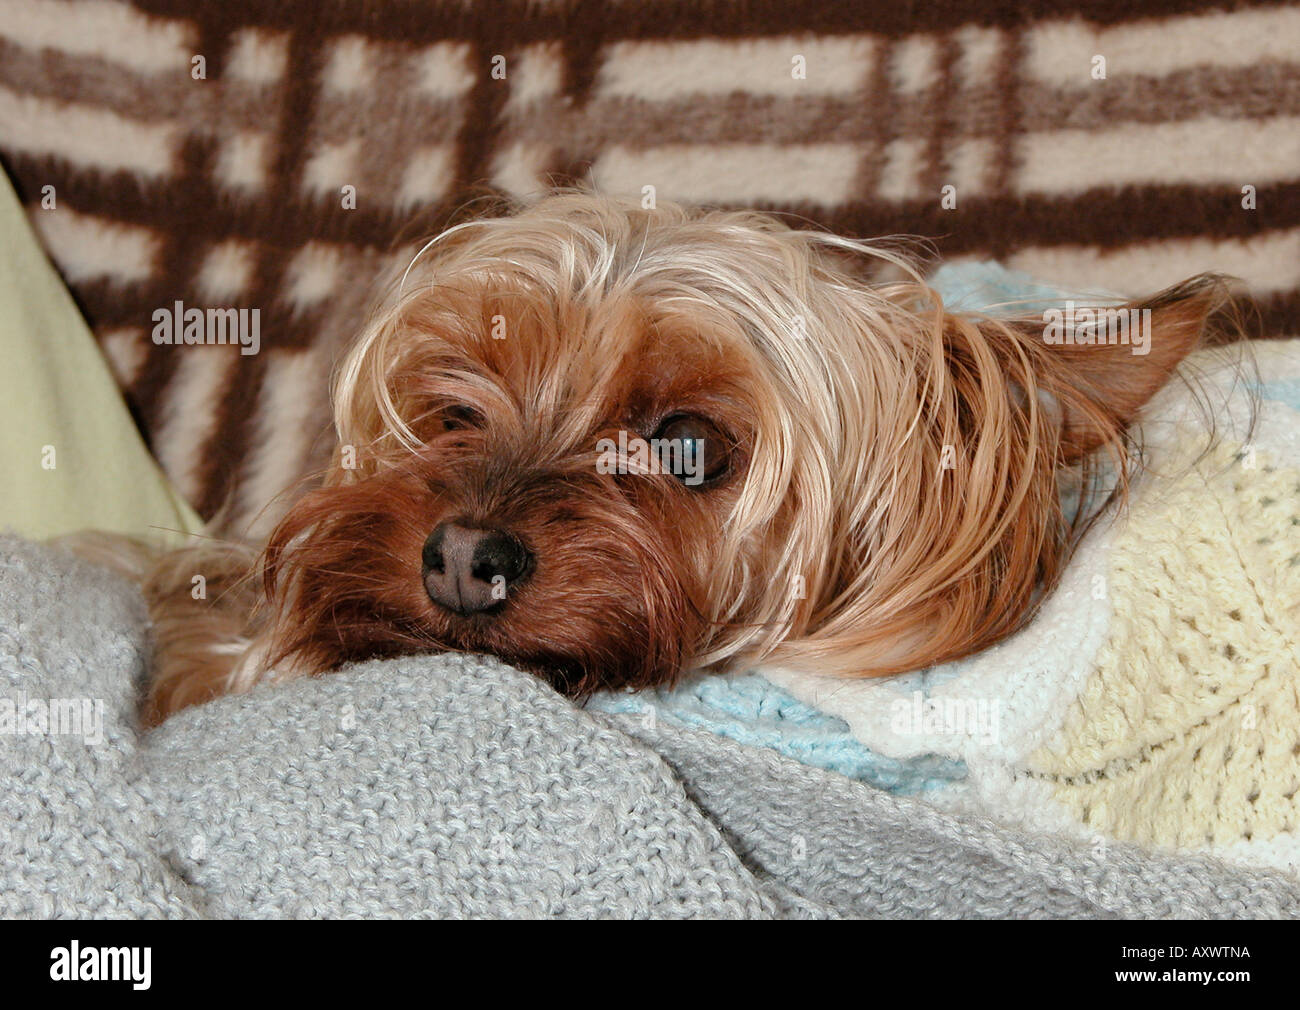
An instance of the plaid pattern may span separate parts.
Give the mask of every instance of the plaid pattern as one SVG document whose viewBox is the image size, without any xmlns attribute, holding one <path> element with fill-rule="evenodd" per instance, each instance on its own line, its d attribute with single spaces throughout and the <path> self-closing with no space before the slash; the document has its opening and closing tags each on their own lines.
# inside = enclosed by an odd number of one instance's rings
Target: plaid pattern
<svg viewBox="0 0 1300 1010">
<path fill-rule="evenodd" d="M 1178 0 L 1021 4 L 966 0 L 930 5 L 751 2 L 451 2 L 174 0 L 0 0 L 0 156 L 109 357 L 150 444 L 171 477 L 206 516 L 226 505 L 231 526 L 263 532 L 284 506 L 266 503 L 329 452 L 327 381 L 333 359 L 361 324 L 374 283 L 477 194 L 528 195 L 551 183 L 579 185 L 784 212 L 847 234 L 930 236 L 944 257 L 991 257 L 1071 286 L 1143 293 L 1208 268 L 1238 274 L 1254 287 L 1264 336 L 1300 331 L 1300 7 L 1275 3 L 1227 4 Z M 262 351 L 153 345 L 152 312 L 180 300 L 187 306 L 260 308 Z M 956 207 L 940 202 L 944 186 L 955 186 Z"/>
</svg>

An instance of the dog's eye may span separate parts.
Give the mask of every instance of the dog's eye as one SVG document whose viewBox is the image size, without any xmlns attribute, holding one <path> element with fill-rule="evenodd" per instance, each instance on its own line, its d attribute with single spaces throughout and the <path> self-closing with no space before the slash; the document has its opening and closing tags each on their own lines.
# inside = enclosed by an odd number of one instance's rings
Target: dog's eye
<svg viewBox="0 0 1300 1010">
<path fill-rule="evenodd" d="M 660 425 L 653 438 L 661 443 L 661 451 L 669 471 L 686 485 L 692 487 L 715 481 L 725 475 L 730 467 L 731 443 L 716 425 L 706 419 L 694 415 L 678 414 L 669 417 Z"/>
<path fill-rule="evenodd" d="M 481 422 L 481 416 L 477 410 L 466 405 L 457 404 L 444 408 L 441 413 L 444 429 L 449 430 L 460 430 L 472 428 L 479 426 Z"/>
</svg>

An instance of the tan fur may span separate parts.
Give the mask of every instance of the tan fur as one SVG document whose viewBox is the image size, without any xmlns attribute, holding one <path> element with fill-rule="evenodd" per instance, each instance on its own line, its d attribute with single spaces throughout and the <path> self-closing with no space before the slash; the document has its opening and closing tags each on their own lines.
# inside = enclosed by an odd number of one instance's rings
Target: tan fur
<svg viewBox="0 0 1300 1010">
<path fill-rule="evenodd" d="M 507 217 L 462 224 L 427 246 L 339 367 L 333 396 L 340 453 L 321 485 L 288 515 L 264 552 L 254 593 L 248 551 L 170 556 L 145 579 L 159 644 L 150 718 L 266 680 L 321 673 L 363 657 L 448 649 L 493 652 L 573 693 L 670 681 L 683 670 L 767 663 L 850 676 L 898 673 L 969 654 L 1017 630 L 1055 582 L 1088 515 L 1066 516 L 1058 501 L 1061 480 L 1092 481 L 1107 472 L 1121 497 L 1138 462 L 1126 442 L 1126 427 L 1202 338 L 1206 319 L 1226 299 L 1222 285 L 1205 278 L 1155 299 L 1151 354 L 1135 357 L 1128 348 L 1046 345 L 1041 320 L 1006 322 L 952 315 L 903 258 L 867 243 L 789 227 L 763 214 L 660 207 L 561 193 Z M 420 582 L 419 546 L 438 521 L 459 514 L 523 531 L 538 558 L 536 573 L 494 621 L 456 622 L 427 599 Z M 713 489 L 688 489 L 668 475 L 597 476 L 594 469 L 596 439 L 623 429 L 644 435 L 667 411 L 706 416 L 726 432 L 735 472 Z M 907 279 L 877 287 L 862 283 L 863 263 L 883 262 Z M 204 603 L 188 597 L 195 571 L 222 587 Z M 468 427 L 450 421 L 450 407 L 476 418 Z M 356 468 L 345 467 L 343 449 L 355 450 Z"/>
</svg>

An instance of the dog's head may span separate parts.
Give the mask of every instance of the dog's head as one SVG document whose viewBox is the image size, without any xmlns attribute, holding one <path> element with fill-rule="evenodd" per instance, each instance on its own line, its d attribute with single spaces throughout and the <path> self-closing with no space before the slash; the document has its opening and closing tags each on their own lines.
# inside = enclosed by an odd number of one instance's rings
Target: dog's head
<svg viewBox="0 0 1300 1010">
<path fill-rule="evenodd" d="M 1211 284 L 1188 284 L 1149 303 L 1148 343 L 1056 343 L 1041 318 L 1021 325 L 952 315 L 919 279 L 874 286 L 863 281 L 862 263 L 894 258 L 865 244 L 789 227 L 761 214 L 657 209 L 583 195 L 558 195 L 511 216 L 462 224 L 428 246 L 343 364 L 335 388 L 338 455 L 323 486 L 294 506 L 270 541 L 264 563 L 273 637 L 269 661 L 312 674 L 364 657 L 444 650 L 487 652 L 536 672 L 566 692 L 664 683 L 686 669 L 760 660 L 839 674 L 891 674 L 970 653 L 1017 629 L 1058 574 L 1084 516 L 1062 510 L 1061 475 L 1084 473 L 1102 455 L 1121 489 L 1132 465 L 1124 429 L 1197 341 L 1219 294 Z"/>
</svg>

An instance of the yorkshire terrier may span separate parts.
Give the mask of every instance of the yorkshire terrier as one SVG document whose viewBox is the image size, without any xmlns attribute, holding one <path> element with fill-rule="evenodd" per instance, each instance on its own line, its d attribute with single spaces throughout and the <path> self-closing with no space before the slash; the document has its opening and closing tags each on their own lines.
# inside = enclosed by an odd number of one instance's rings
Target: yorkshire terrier
<svg viewBox="0 0 1300 1010">
<path fill-rule="evenodd" d="M 1052 340 L 1042 317 L 1002 320 L 949 313 L 907 258 L 886 247 L 789 226 L 763 213 L 706 211 L 562 192 L 506 216 L 457 224 L 425 247 L 338 367 L 333 392 L 338 447 L 319 487 L 297 501 L 262 548 L 191 549 L 162 557 L 143 577 L 157 644 L 144 719 L 156 724 L 181 708 L 267 682 L 321 674 L 365 658 L 451 651 L 494 654 L 572 695 L 664 684 L 689 671 L 770 666 L 850 677 L 898 674 L 977 652 L 1022 627 L 1055 583 L 1081 533 L 1102 509 L 1085 491 L 1101 474 L 1120 498 L 1141 464 L 1128 430 L 1143 407 L 1206 336 L 1207 320 L 1230 296 L 1221 280 L 1203 275 L 1129 308 L 1150 309 L 1146 350 L 1083 332 Z M 208 600 L 193 600 L 189 590 L 195 572 L 208 577 Z"/>
</svg>

